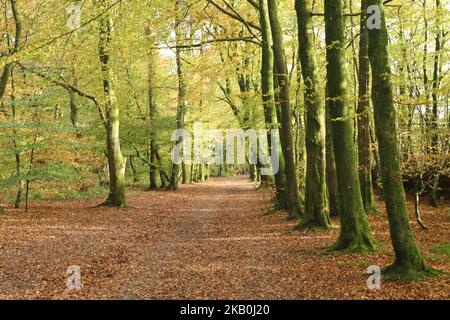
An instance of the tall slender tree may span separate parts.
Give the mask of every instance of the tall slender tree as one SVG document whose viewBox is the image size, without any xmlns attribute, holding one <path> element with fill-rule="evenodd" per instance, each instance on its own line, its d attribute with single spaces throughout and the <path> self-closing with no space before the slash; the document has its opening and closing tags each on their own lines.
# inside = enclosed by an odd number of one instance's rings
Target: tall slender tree
<svg viewBox="0 0 450 320">
<path fill-rule="evenodd" d="M 417 245 L 408 219 L 405 195 L 399 161 L 399 153 L 396 132 L 396 115 L 393 97 L 393 89 L 391 81 L 391 70 L 389 62 L 388 45 L 388 33 L 386 27 L 384 8 L 382 0 L 368 0 L 368 5 L 376 6 L 380 9 L 381 29 L 374 28 L 369 30 L 369 56 L 372 69 L 372 96 L 374 108 L 375 124 L 376 133 L 378 140 L 380 158 L 381 176 L 383 187 L 383 193 L 387 211 L 392 242 L 395 254 L 395 262 L 384 271 L 389 275 L 396 278 L 414 279 L 423 274 L 429 273 L 430 271 Z"/>
<path fill-rule="evenodd" d="M 359 89 L 357 110 L 358 134 L 358 148 L 359 170 L 359 175 L 362 199 L 366 213 L 369 214 L 377 212 L 374 193 L 373 191 L 372 170 L 371 144 L 370 135 L 370 124 L 369 93 L 369 67 L 368 49 L 367 16 L 363 14 L 360 19 L 359 55 L 358 84 Z M 367 8 L 367 0 L 361 0 L 361 12 L 365 12 Z"/>
<path fill-rule="evenodd" d="M 354 132 L 352 107 L 348 99 L 347 70 L 345 52 L 345 32 L 342 8 L 342 0 L 324 0 L 327 55 L 327 81 L 329 97 L 329 103 L 332 126 L 332 132 L 337 175 L 338 191 L 341 201 L 341 229 L 339 239 L 332 249 L 354 251 L 373 251 L 376 247 L 376 242 L 372 235 L 365 211 L 363 206 L 358 175 L 358 170 L 356 152 L 356 146 L 354 142 Z"/>
<path fill-rule="evenodd" d="M 181 43 L 182 22 L 181 18 L 181 14 L 182 4 L 181 0 L 177 0 L 175 5 L 176 15 L 175 23 L 176 51 L 177 77 L 178 75 L 178 101 L 176 121 L 176 129 L 184 129 L 184 123 L 186 104 L 186 85 L 184 72 L 183 67 Z M 179 173 L 180 165 L 175 163 L 172 166 L 172 171 L 171 180 L 168 188 L 175 191 L 178 190 Z M 181 166 L 182 170 L 183 182 L 186 183 L 186 176 L 185 165 L 184 162 Z M 183 138 L 180 136 L 176 142 L 178 144 L 183 143 Z"/>
<path fill-rule="evenodd" d="M 439 92 L 441 84 L 442 60 L 442 53 L 441 52 L 442 48 L 443 30 L 441 0 L 435 0 L 436 20 L 436 27 L 434 60 L 432 90 L 432 99 L 433 103 L 432 108 L 432 113 L 431 126 L 433 131 L 431 142 L 433 153 L 438 156 L 439 153 L 439 135 L 438 131 L 439 107 Z M 434 174 L 430 196 L 430 204 L 434 207 L 438 207 L 437 198 L 437 190 L 439 186 L 440 175 L 439 172 L 435 172 Z"/>
<path fill-rule="evenodd" d="M 335 217 L 340 216 L 340 201 L 338 193 L 336 167 L 334 155 L 333 141 L 332 137 L 331 122 L 330 109 L 329 107 L 330 101 L 328 98 L 328 90 L 327 86 L 325 90 L 326 98 L 326 111 L 325 109 L 326 115 L 326 166 L 327 184 L 327 188 L 329 207 L 329 212 L 330 216 Z"/>
<path fill-rule="evenodd" d="M 15 29 L 14 44 L 9 50 L 8 55 L 12 56 L 19 51 L 22 44 L 22 22 L 17 5 L 17 0 L 9 0 L 10 3 L 14 21 L 15 23 Z M 5 94 L 8 82 L 14 62 L 8 62 L 4 67 L 1 75 L 0 76 L 0 101 L 2 100 Z M 8 33 L 7 35 L 8 43 L 11 41 Z"/>
<path fill-rule="evenodd" d="M 156 132 L 154 129 L 156 114 L 157 110 L 154 86 L 155 69 L 154 54 L 154 50 L 150 49 L 149 55 L 148 68 L 148 106 L 150 125 L 150 154 L 149 177 L 149 189 L 153 190 L 157 188 L 157 184 L 156 177 L 157 168 L 155 165 L 157 161 L 156 155 L 157 151 Z"/>
<path fill-rule="evenodd" d="M 262 42 L 261 78 L 261 87 L 265 121 L 267 130 L 278 129 L 279 125 L 276 110 L 274 91 L 274 80 L 273 67 L 274 59 L 272 47 L 272 37 L 268 12 L 268 5 L 267 0 L 259 0 L 259 7 Z M 278 152 L 279 156 L 279 171 L 275 174 L 276 196 L 277 202 L 276 207 L 280 209 L 286 209 L 286 185 L 284 159 L 282 155 L 282 151 L 279 145 L 275 146 L 271 146 L 271 135 L 269 133 L 267 138 L 271 152 Z"/>
<path fill-rule="evenodd" d="M 105 204 L 113 206 L 122 207 L 127 206 L 125 191 L 125 179 L 126 159 L 122 154 L 120 142 L 120 120 L 119 107 L 115 96 L 113 80 L 114 76 L 110 61 L 110 51 L 112 36 L 112 20 L 108 10 L 108 0 L 99 0 L 99 6 L 104 14 L 100 17 L 99 24 L 99 56 L 102 75 L 104 98 L 104 107 L 106 115 L 106 124 L 107 152 L 109 168 L 110 182 L 109 186 L 110 190 L 108 198 Z"/>
<path fill-rule="evenodd" d="M 289 74 L 286 59 L 284 54 L 283 35 L 279 20 L 276 0 L 268 0 L 268 8 L 271 30 L 273 41 L 274 63 L 276 67 L 276 75 L 278 79 L 279 91 L 279 100 L 281 108 L 281 124 L 282 146 L 285 163 L 285 167 L 287 186 L 287 204 L 288 216 L 291 218 L 297 217 L 303 213 L 303 201 L 300 196 L 298 186 L 296 168 L 294 158 L 294 150 L 293 145 L 290 100 L 290 95 Z"/>
<path fill-rule="evenodd" d="M 295 6 L 297 11 L 299 52 L 302 74 L 305 87 L 306 129 L 305 141 L 307 157 L 306 174 L 305 207 L 305 214 L 300 225 L 302 227 L 318 227 L 327 229 L 331 228 L 331 222 L 329 217 L 326 190 L 326 180 L 325 175 L 326 171 L 325 152 L 325 106 L 320 94 L 318 71 L 316 67 L 316 58 L 311 10 L 312 4 L 312 0 L 296 0 Z"/>
</svg>

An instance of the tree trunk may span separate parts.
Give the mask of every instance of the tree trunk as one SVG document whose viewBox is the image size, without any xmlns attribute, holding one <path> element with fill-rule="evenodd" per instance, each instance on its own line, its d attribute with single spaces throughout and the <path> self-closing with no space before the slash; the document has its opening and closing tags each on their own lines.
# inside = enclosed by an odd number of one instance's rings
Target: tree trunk
<svg viewBox="0 0 450 320">
<path fill-rule="evenodd" d="M 130 166 L 133 176 L 133 185 L 137 185 L 137 184 L 139 181 L 137 174 L 137 170 L 135 166 L 133 161 L 133 157 L 131 155 L 129 158 L 129 162 Z"/>
<path fill-rule="evenodd" d="M 360 24 L 359 59 L 359 72 L 358 76 L 359 88 L 359 95 L 357 111 L 358 117 L 358 148 L 359 170 L 359 175 L 362 198 L 365 210 L 367 214 L 372 214 L 377 212 L 373 190 L 372 171 L 371 146 L 370 139 L 370 121 L 369 98 L 369 66 L 368 49 L 367 16 L 362 14 Z M 367 7 L 367 0 L 362 0 L 361 5 L 361 12 L 365 12 Z"/>
<path fill-rule="evenodd" d="M 120 127 L 119 110 L 113 88 L 113 72 L 110 63 L 110 49 L 112 25 L 111 17 L 106 12 L 100 19 L 99 50 L 99 55 L 101 66 L 104 93 L 105 97 L 106 123 L 107 151 L 109 168 L 110 182 L 109 186 L 110 190 L 108 198 L 105 204 L 118 207 L 127 207 L 125 192 L 125 178 L 126 160 L 122 155 L 120 143 Z M 101 1 L 101 9 L 105 11 L 106 1 Z"/>
<path fill-rule="evenodd" d="M 320 94 L 318 71 L 316 67 L 316 58 L 311 10 L 312 0 L 297 0 L 296 5 L 298 28 L 299 52 L 302 74 L 305 87 L 306 128 L 305 143 L 306 147 L 307 161 L 306 169 L 305 212 L 303 219 L 300 225 L 303 228 L 318 228 L 331 229 L 331 223 L 328 211 L 326 184 L 325 157 L 325 107 Z"/>
<path fill-rule="evenodd" d="M 293 218 L 297 217 L 303 213 L 303 201 L 300 197 L 298 187 L 297 176 L 293 151 L 292 130 L 289 89 L 289 83 L 288 70 L 283 48 L 283 33 L 279 22 L 277 5 L 275 0 L 268 0 L 268 9 L 273 41 L 274 60 L 277 71 L 278 84 L 280 89 L 279 96 L 281 111 L 281 115 L 282 147 L 284 156 L 285 164 L 287 187 L 287 209 L 289 218 Z"/>
<path fill-rule="evenodd" d="M 373 251 L 376 247 L 376 242 L 371 234 L 369 225 L 362 202 L 356 158 L 356 146 L 354 142 L 354 131 L 352 107 L 348 100 L 347 68 L 346 64 L 344 26 L 342 8 L 342 0 L 324 0 L 327 53 L 327 82 L 329 94 L 329 101 L 332 126 L 332 133 L 337 175 L 338 189 L 341 207 L 341 229 L 339 239 L 332 249 L 337 250 L 360 251 Z"/>
<path fill-rule="evenodd" d="M 13 140 L 14 152 L 15 156 L 16 170 L 16 175 L 19 180 L 17 186 L 17 190 L 15 203 L 14 208 L 19 209 L 21 205 L 22 195 L 23 191 L 24 183 L 21 177 L 21 153 L 17 145 L 16 140 Z M 12 120 L 15 124 L 17 119 L 16 116 L 16 112 L 15 99 L 16 101 L 15 93 L 14 70 L 14 68 L 11 68 L 10 79 L 11 77 L 11 98 L 12 116 Z M 14 134 L 17 134 L 16 130 L 14 128 Z"/>
<path fill-rule="evenodd" d="M 10 0 L 11 8 L 15 24 L 14 46 L 9 50 L 8 55 L 12 55 L 16 54 L 19 50 L 22 42 L 22 23 L 17 6 L 17 0 Z M 12 69 L 14 65 L 14 62 L 10 62 L 4 66 L 3 71 L 0 77 L 0 102 L 1 102 L 6 92 L 7 83 Z M 7 34 L 8 44 L 10 39 L 9 34 Z"/>
<path fill-rule="evenodd" d="M 148 65 L 148 99 L 150 134 L 150 156 L 149 177 L 149 189 L 154 191 L 157 187 L 156 174 L 156 168 L 153 164 L 157 163 L 156 151 L 157 153 L 156 133 L 154 129 L 155 121 L 157 110 L 156 100 L 154 92 L 154 87 L 155 65 L 153 51 L 151 48 L 150 51 Z"/>
<path fill-rule="evenodd" d="M 178 81 L 178 104 L 177 111 L 176 126 L 177 130 L 184 128 L 184 118 L 186 103 L 186 86 L 183 69 L 181 54 L 181 49 L 179 46 L 181 43 L 181 28 L 182 28 L 180 16 L 181 4 L 180 0 L 176 0 L 176 25 L 175 29 L 177 46 L 176 51 L 176 58 Z M 174 163 L 172 166 L 172 172 L 170 184 L 168 188 L 174 191 L 178 191 L 178 187 L 179 173 L 180 165 Z M 186 182 L 185 167 L 184 163 L 181 166 L 182 170 L 183 182 L 184 184 Z M 176 143 L 181 145 L 183 142 L 183 138 L 179 137 Z"/>
<path fill-rule="evenodd" d="M 168 182 L 169 182 L 169 178 L 166 174 L 162 168 L 162 159 L 159 153 L 159 148 L 156 144 L 155 151 L 155 155 L 159 169 L 160 180 L 161 182 L 160 188 L 163 189 L 167 188 Z"/>
<path fill-rule="evenodd" d="M 335 217 L 339 217 L 341 212 L 340 207 L 340 199 L 338 193 L 337 180 L 336 167 L 334 155 L 334 151 L 332 138 L 331 125 L 330 106 L 330 102 L 327 87 L 325 91 L 326 95 L 326 147 L 326 163 L 327 183 L 327 187 L 329 204 L 329 208 L 330 216 Z"/>
<path fill-rule="evenodd" d="M 276 120 L 278 130 L 279 134 L 279 146 L 278 144 L 279 162 L 280 168 L 278 173 L 275 176 L 276 190 L 277 188 L 276 197 L 277 198 L 276 205 L 276 209 L 281 210 L 287 210 L 287 189 L 286 170 L 283 151 L 282 147 L 283 143 L 283 133 L 280 129 L 282 120 L 281 119 L 281 110 L 278 80 L 275 63 L 272 70 L 274 89 L 275 110 Z"/>
<path fill-rule="evenodd" d="M 76 93 L 72 90 L 68 90 L 69 97 L 70 117 L 71 122 L 74 129 L 77 130 L 78 128 L 78 114 L 79 110 L 78 97 L 77 93 Z"/>
<path fill-rule="evenodd" d="M 272 38 L 268 13 L 267 0 L 259 0 L 259 7 L 262 41 L 261 79 L 261 84 L 263 107 L 266 128 L 268 131 L 267 138 L 270 155 L 274 152 L 279 152 L 278 146 L 272 146 L 271 135 L 270 133 L 272 129 L 278 129 L 278 124 L 275 106 L 274 96 L 273 65 L 274 61 L 272 47 Z M 263 178 L 262 181 L 270 184 L 273 180 Z M 277 187 L 277 197 L 279 195 Z M 275 186 L 278 186 L 277 182 Z"/>
<path fill-rule="evenodd" d="M 439 100 L 438 92 L 440 88 L 441 76 L 441 50 L 443 34 L 441 5 L 440 0 L 435 0 L 436 12 L 436 27 L 435 46 L 434 61 L 432 93 L 433 106 L 432 107 L 432 139 L 431 143 L 433 152 L 436 158 L 439 154 L 439 139 L 438 126 Z M 432 185 L 432 189 L 430 193 L 430 205 L 436 208 L 438 207 L 437 194 L 440 176 L 439 172 L 435 172 L 434 175 Z M 439 160 L 436 159 L 433 161 L 437 162 Z M 438 170 L 436 165 L 436 170 Z"/>
<path fill-rule="evenodd" d="M 395 254 L 395 262 L 386 269 L 387 273 L 396 278 L 402 278 L 413 279 L 424 272 L 430 271 L 417 245 L 408 219 L 405 196 L 400 168 L 396 129 L 396 116 L 393 98 L 393 92 L 391 80 L 391 71 L 389 63 L 388 47 L 388 37 L 382 0 L 369 0 L 367 4 L 378 6 L 381 10 L 381 29 L 369 30 L 369 56 L 372 69 L 372 96 L 374 108 L 375 124 L 376 133 L 378 140 L 380 159 L 381 175 L 384 192 L 384 198 L 386 205 L 392 242 Z"/>
</svg>

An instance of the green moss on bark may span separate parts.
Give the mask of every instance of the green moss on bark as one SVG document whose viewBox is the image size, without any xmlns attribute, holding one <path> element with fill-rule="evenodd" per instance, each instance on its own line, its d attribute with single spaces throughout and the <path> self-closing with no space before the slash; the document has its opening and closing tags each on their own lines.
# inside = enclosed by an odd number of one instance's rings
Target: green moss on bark
<svg viewBox="0 0 450 320">
<path fill-rule="evenodd" d="M 381 175 L 383 187 L 383 193 L 388 216 L 390 232 L 395 255 L 395 260 L 392 266 L 385 269 L 385 274 L 390 278 L 413 280 L 421 276 L 433 273 L 428 267 L 416 243 L 408 218 L 406 204 L 406 198 L 402 181 L 402 176 L 400 168 L 398 144 L 396 132 L 396 114 L 394 104 L 388 50 L 388 37 L 382 0 L 369 0 L 368 5 L 378 6 L 381 10 L 381 28 L 369 30 L 369 56 L 372 69 L 372 96 L 374 108 L 375 125 L 379 148 Z"/>
<path fill-rule="evenodd" d="M 289 74 L 283 47 L 283 33 L 279 21 L 276 1 L 270 0 L 268 4 L 269 17 L 273 41 L 274 63 L 276 67 L 276 74 L 278 79 L 279 93 L 279 102 L 281 109 L 281 123 L 282 147 L 285 163 L 286 187 L 287 208 L 289 217 L 299 217 L 303 212 L 303 201 L 300 197 L 298 187 L 297 176 L 294 158 L 294 154 L 292 132 L 290 94 Z"/>
<path fill-rule="evenodd" d="M 342 10 L 342 0 L 324 0 L 325 12 L 327 55 L 327 79 L 334 151 L 336 164 L 338 191 L 341 207 L 341 229 L 340 236 L 336 244 L 330 248 L 334 250 L 344 250 L 354 252 L 362 252 L 373 251 L 377 249 L 377 242 L 372 236 L 367 218 L 364 209 L 360 189 L 356 152 L 356 146 L 354 142 L 353 113 L 348 98 L 347 70 L 345 52 L 345 45 L 344 24 Z"/>
<path fill-rule="evenodd" d="M 305 201 L 305 213 L 299 226 L 302 228 L 316 228 L 331 229 L 331 223 L 328 211 L 326 184 L 325 139 L 325 107 L 320 94 L 318 72 L 316 66 L 316 59 L 312 18 L 310 10 L 313 1 L 307 0 L 305 1 L 296 1 L 296 6 L 298 26 L 299 52 L 302 74 L 305 86 L 306 129 L 305 142 L 307 155 Z"/>
</svg>

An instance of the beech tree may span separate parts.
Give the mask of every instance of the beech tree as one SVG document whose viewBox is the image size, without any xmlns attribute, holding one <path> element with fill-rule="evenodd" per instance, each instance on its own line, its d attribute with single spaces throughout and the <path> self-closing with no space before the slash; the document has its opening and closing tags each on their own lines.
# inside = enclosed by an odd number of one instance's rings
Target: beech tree
<svg viewBox="0 0 450 320">
<path fill-rule="evenodd" d="M 9 56 L 9 57 L 13 56 L 19 52 L 22 40 L 22 22 L 16 0 L 9 0 L 9 4 L 10 3 L 15 26 L 15 34 L 14 39 L 11 39 L 7 33 L 8 52 L 5 53 L 5 56 Z M 14 65 L 14 61 L 6 63 L 3 68 L 2 72 L 0 76 L 0 102 L 1 102 L 6 92 L 6 88 L 8 84 L 8 80 L 10 76 L 12 69 Z M 14 45 L 10 45 L 12 41 Z"/>
<path fill-rule="evenodd" d="M 110 65 L 110 51 L 112 27 L 112 20 L 109 13 L 105 13 L 100 19 L 99 26 L 99 57 L 101 65 L 104 95 L 105 124 L 106 130 L 107 153 L 108 159 L 110 183 L 110 189 L 108 198 L 105 204 L 113 206 L 122 207 L 127 206 L 125 191 L 125 180 L 126 158 L 123 158 L 120 141 L 120 127 L 119 110 L 113 86 L 113 71 Z M 105 0 L 100 0 L 99 8 L 104 11 L 109 3 Z"/>
<path fill-rule="evenodd" d="M 184 127 L 186 103 L 186 85 L 184 73 L 183 69 L 182 50 L 180 46 L 181 45 L 182 29 L 181 11 L 182 9 L 181 0 L 177 0 L 175 5 L 176 15 L 175 23 L 176 51 L 176 59 L 178 82 L 178 103 L 176 121 L 176 129 L 183 129 Z M 174 163 L 172 167 L 172 173 L 170 183 L 168 187 L 170 189 L 176 191 L 178 190 L 179 172 L 180 165 L 175 163 Z M 184 163 L 181 164 L 182 174 L 182 179 L 183 183 L 186 183 L 186 168 Z M 180 136 L 176 142 L 178 144 L 183 143 L 183 138 Z"/>
<path fill-rule="evenodd" d="M 318 70 L 316 66 L 316 58 L 312 17 L 311 13 L 312 1 L 307 0 L 305 1 L 297 0 L 296 4 L 298 28 L 299 52 L 303 79 L 305 87 L 305 96 L 304 100 L 306 112 L 306 132 L 305 137 L 306 143 L 307 163 L 306 167 L 305 214 L 301 226 L 304 227 L 318 227 L 328 229 L 332 226 L 329 218 L 326 187 L 325 137 L 325 105 L 320 94 Z"/>
<path fill-rule="evenodd" d="M 345 55 L 345 48 L 344 23 L 342 7 L 342 0 L 324 0 L 327 53 L 327 81 L 332 133 L 337 176 L 338 191 L 340 199 L 341 209 L 340 215 L 341 225 L 339 240 L 331 249 L 354 251 L 372 251 L 376 249 L 377 245 L 371 233 L 370 227 L 366 216 L 361 196 L 356 157 L 356 146 L 354 142 L 353 113 L 348 98 L 347 69 Z"/>
<path fill-rule="evenodd" d="M 358 85 L 359 90 L 358 95 L 357 117 L 358 127 L 358 148 L 359 170 L 359 175 L 362 199 L 366 213 L 370 214 L 377 212 L 373 190 L 372 169 L 372 158 L 370 132 L 371 128 L 369 102 L 369 68 L 368 47 L 367 16 L 362 13 L 360 20 L 359 52 Z M 361 0 L 361 12 L 367 12 L 367 0 Z"/>
<path fill-rule="evenodd" d="M 311 0 L 217 0 L 137 1 L 113 0 L 77 1 L 44 0 L 34 1 L 1 0 L 0 8 L 0 204 L 12 215 L 43 207 L 41 201 L 76 199 L 105 199 L 104 205 L 127 208 L 128 189 L 148 200 L 148 205 L 159 204 L 166 191 L 177 190 L 180 183 L 193 184 L 185 187 L 212 190 L 225 179 L 231 178 L 233 191 L 237 183 L 245 185 L 242 196 L 259 194 L 281 216 L 277 228 L 302 230 L 302 236 L 314 237 L 314 230 L 340 229 L 338 237 L 328 240 L 332 250 L 369 253 L 379 248 L 375 239 L 387 221 L 396 260 L 385 271 L 394 278 L 415 279 L 434 273 L 425 259 L 432 238 L 421 233 L 441 230 L 439 225 L 450 190 L 450 146 L 448 135 L 450 124 L 448 39 L 450 26 L 448 1 L 436 0 L 375 1 Z M 209 163 L 214 148 L 205 137 L 195 153 L 200 162 L 173 164 L 171 157 L 174 146 L 184 141 L 171 141 L 174 129 L 183 129 L 193 134 L 200 121 L 204 132 L 216 129 L 224 135 L 228 129 L 266 131 L 269 154 L 279 153 L 279 170 L 273 177 L 260 174 L 271 165 L 250 161 L 248 137 L 244 139 L 243 163 Z M 272 143 L 271 131 L 279 132 L 279 143 Z M 183 194 L 173 193 L 170 198 L 184 201 Z M 295 221 L 286 225 L 282 220 L 286 215 Z M 389 251 L 376 254 L 388 260 Z M 115 208 L 105 208 L 99 211 L 118 212 Z M 197 185 L 209 180 L 206 187 Z"/>
<path fill-rule="evenodd" d="M 273 41 L 274 62 L 279 89 L 279 101 L 281 109 L 281 133 L 282 139 L 281 143 L 285 162 L 285 172 L 287 184 L 287 209 L 289 218 L 296 217 L 303 213 L 303 201 L 300 196 L 298 188 L 297 176 L 294 159 L 292 132 L 290 97 L 290 87 L 286 59 L 284 54 L 283 37 L 283 33 L 279 21 L 277 5 L 276 0 L 268 0 L 268 9 Z"/>
<path fill-rule="evenodd" d="M 268 5 L 267 0 L 260 0 L 258 10 L 259 10 L 261 30 L 261 47 L 262 56 L 261 61 L 261 90 L 266 128 L 270 130 L 279 128 L 278 117 L 275 103 L 274 82 L 274 75 L 273 71 L 274 57 L 272 46 L 273 42 L 268 11 Z M 271 143 L 271 137 L 268 131 L 268 141 L 270 152 L 278 152 L 279 162 L 279 171 L 275 174 L 276 194 L 276 207 L 280 209 L 286 209 L 286 181 L 284 159 L 280 145 L 272 146 Z"/>
<path fill-rule="evenodd" d="M 399 161 L 398 143 L 396 133 L 396 114 L 394 106 L 393 91 L 391 80 L 391 72 L 387 47 L 388 43 L 388 37 L 383 4 L 381 0 L 368 0 L 368 4 L 377 6 L 380 10 L 381 27 L 369 30 L 369 55 L 372 72 L 372 96 L 374 108 L 376 134 L 378 140 L 384 199 L 388 216 L 391 238 L 395 253 L 395 262 L 384 271 L 391 276 L 407 279 L 414 279 L 424 274 L 431 272 L 426 263 L 417 245 L 408 219 L 405 195 Z"/>
</svg>

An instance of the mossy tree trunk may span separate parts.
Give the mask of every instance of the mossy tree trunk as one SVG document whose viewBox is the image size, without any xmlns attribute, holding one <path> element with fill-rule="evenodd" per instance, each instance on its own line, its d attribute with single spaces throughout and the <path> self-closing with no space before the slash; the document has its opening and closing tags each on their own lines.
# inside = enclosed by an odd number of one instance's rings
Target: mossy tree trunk
<svg viewBox="0 0 450 320">
<path fill-rule="evenodd" d="M 335 162 L 332 135 L 331 124 L 330 107 L 329 109 L 330 102 L 328 98 L 328 89 L 326 89 L 326 116 L 326 164 L 327 186 L 328 197 L 329 207 L 329 212 L 330 216 L 335 217 L 340 217 L 340 201 L 338 193 L 337 182 L 336 166 Z"/>
<path fill-rule="evenodd" d="M 155 66 L 154 57 L 154 53 L 152 49 L 150 49 L 148 65 L 148 102 L 150 133 L 150 155 L 149 178 L 149 189 L 154 191 L 157 187 L 157 181 L 156 177 L 157 169 L 155 165 L 157 161 L 156 153 L 157 153 L 156 133 L 154 129 L 155 121 L 157 110 L 156 100 L 155 95 L 154 88 Z"/>
<path fill-rule="evenodd" d="M 269 17 L 273 42 L 274 62 L 276 67 L 279 89 L 279 100 L 281 108 L 281 116 L 282 146 L 285 164 L 285 171 L 287 186 L 287 209 L 289 218 L 297 217 L 303 213 L 303 201 L 300 196 L 298 186 L 296 168 L 294 158 L 294 150 L 293 145 L 290 100 L 290 94 L 289 75 L 283 47 L 283 33 L 279 22 L 277 4 L 275 0 L 268 0 L 268 7 Z"/>
<path fill-rule="evenodd" d="M 272 146 L 271 135 L 270 133 L 272 129 L 278 129 L 278 123 L 274 96 L 273 65 L 274 61 L 272 47 L 272 38 L 268 13 L 268 9 L 267 0 L 259 0 L 259 8 L 262 42 L 261 78 L 261 85 L 263 105 L 264 116 L 266 127 L 268 131 L 267 138 L 270 154 L 273 152 L 279 152 L 278 146 Z M 268 180 L 262 177 L 262 181 L 270 184 L 273 180 Z M 277 198 L 280 193 L 278 191 L 278 182 L 275 180 L 277 188 Z"/>
<path fill-rule="evenodd" d="M 287 210 L 287 187 L 286 172 L 284 156 L 282 147 L 283 143 L 283 133 L 280 129 L 282 120 L 281 113 L 281 108 L 279 95 L 280 89 L 279 89 L 277 73 L 275 64 L 274 63 L 272 70 L 274 89 L 275 111 L 277 127 L 279 132 L 279 144 L 278 148 L 279 154 L 280 168 L 278 172 L 275 176 L 276 190 L 276 209 L 281 210 Z"/>
<path fill-rule="evenodd" d="M 358 79 L 359 95 L 357 111 L 358 117 L 358 148 L 359 170 L 359 175 L 362 198 L 365 210 L 367 214 L 372 214 L 377 212 L 373 190 L 372 171 L 371 146 L 370 139 L 370 121 L 369 98 L 369 66 L 368 49 L 367 16 L 361 14 L 360 27 L 359 54 L 359 64 Z M 367 10 L 367 0 L 361 0 L 361 11 L 364 12 Z"/>
<path fill-rule="evenodd" d="M 184 128 L 184 122 L 186 103 L 186 82 L 185 82 L 182 59 L 181 55 L 182 55 L 180 46 L 181 42 L 181 30 L 182 26 L 181 21 L 181 1 L 177 0 L 175 5 L 176 13 L 176 23 L 175 30 L 177 47 L 176 50 L 176 58 L 178 81 L 178 103 L 176 121 L 176 126 L 177 130 Z M 179 173 L 180 169 L 180 165 L 174 163 L 172 166 L 171 180 L 168 188 L 174 191 L 178 190 Z M 186 182 L 185 166 L 184 163 L 181 166 L 182 172 L 183 182 Z M 178 144 L 182 144 L 184 139 L 180 136 L 176 142 Z"/>
<path fill-rule="evenodd" d="M 417 245 L 408 219 L 405 195 L 400 168 L 398 144 L 396 132 L 396 114 L 394 104 L 388 50 L 388 35 L 386 27 L 383 4 L 381 0 L 369 0 L 368 5 L 378 6 L 381 10 L 381 28 L 369 30 L 369 56 L 372 69 L 372 96 L 374 108 L 375 124 L 376 133 L 378 140 L 380 158 L 381 176 L 392 242 L 395 254 L 395 262 L 385 271 L 392 276 L 401 278 L 414 279 L 422 273 L 430 271 Z"/>
<path fill-rule="evenodd" d="M 79 123 L 78 125 L 79 112 L 79 108 L 78 97 L 77 93 L 72 90 L 68 90 L 69 97 L 70 117 L 71 123 L 74 129 L 78 131 Z M 75 85 L 76 87 L 76 82 Z"/>
<path fill-rule="evenodd" d="M 305 213 L 302 221 L 300 227 L 305 228 L 318 228 L 331 229 L 331 223 L 328 212 L 327 193 L 326 189 L 325 146 L 325 107 L 320 94 L 318 71 L 316 67 L 316 58 L 313 28 L 313 23 L 311 14 L 312 0 L 296 0 L 296 6 L 298 26 L 299 54 L 302 74 L 305 87 L 306 129 L 305 141 L 307 158 L 306 171 L 305 208 Z"/>
<path fill-rule="evenodd" d="M 360 189 L 356 152 L 356 146 L 353 139 L 354 135 L 353 116 L 352 107 L 348 99 L 347 69 L 345 51 L 344 23 L 342 9 L 342 0 L 324 0 L 327 53 L 327 79 L 334 151 L 337 175 L 338 189 L 341 207 L 341 229 L 339 239 L 332 249 L 337 250 L 360 251 L 373 251 L 376 247 L 376 242 L 372 236 L 363 205 Z"/>
<path fill-rule="evenodd" d="M 105 13 L 100 19 L 99 50 L 99 55 L 102 74 L 104 97 L 104 104 L 106 116 L 106 121 L 105 125 L 106 129 L 107 151 L 109 168 L 110 182 L 109 186 L 110 190 L 106 204 L 118 207 L 123 207 L 127 206 L 125 191 L 125 179 L 126 159 L 122 156 L 120 141 L 120 129 L 119 108 L 115 96 L 113 88 L 113 71 L 110 64 L 110 52 L 112 25 L 112 20 L 108 13 Z M 108 2 L 103 0 L 99 2 L 101 10 L 105 10 Z"/>
</svg>

